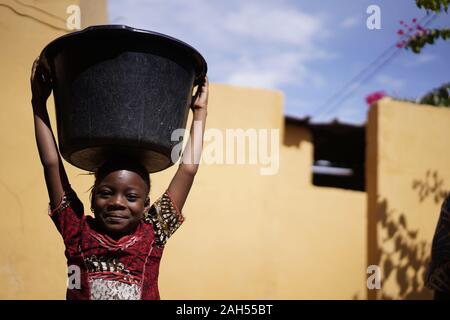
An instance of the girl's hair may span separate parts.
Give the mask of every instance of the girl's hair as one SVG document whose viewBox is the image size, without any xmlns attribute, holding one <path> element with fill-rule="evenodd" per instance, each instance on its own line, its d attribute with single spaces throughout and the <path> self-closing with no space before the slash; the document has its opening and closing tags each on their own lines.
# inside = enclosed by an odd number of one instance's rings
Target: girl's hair
<svg viewBox="0 0 450 320">
<path fill-rule="evenodd" d="M 149 194 L 151 186 L 151 182 L 149 173 L 146 169 L 140 162 L 136 160 L 131 158 L 117 157 L 113 157 L 107 161 L 94 172 L 95 181 L 93 186 L 91 188 L 90 194 L 91 208 L 93 208 L 94 200 L 94 194 L 99 182 L 110 173 L 115 171 L 122 170 L 126 170 L 134 172 L 140 176 L 146 184 L 147 188 L 147 195 Z"/>
</svg>

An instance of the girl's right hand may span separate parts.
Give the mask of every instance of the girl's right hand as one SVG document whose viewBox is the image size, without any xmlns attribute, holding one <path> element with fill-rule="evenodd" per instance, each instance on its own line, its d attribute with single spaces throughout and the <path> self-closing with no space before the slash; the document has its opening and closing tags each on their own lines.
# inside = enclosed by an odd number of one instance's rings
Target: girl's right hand
<svg viewBox="0 0 450 320">
<path fill-rule="evenodd" d="M 195 95 L 193 97 L 191 105 L 191 110 L 194 112 L 201 109 L 203 110 L 207 110 L 208 104 L 208 98 L 209 82 L 208 77 L 206 74 L 205 76 L 199 84 L 196 91 Z"/>
<path fill-rule="evenodd" d="M 42 64 L 39 57 L 37 57 L 33 64 L 32 68 L 31 77 L 32 101 L 33 106 L 45 104 L 52 91 L 52 85 L 50 75 L 48 71 Z"/>
</svg>

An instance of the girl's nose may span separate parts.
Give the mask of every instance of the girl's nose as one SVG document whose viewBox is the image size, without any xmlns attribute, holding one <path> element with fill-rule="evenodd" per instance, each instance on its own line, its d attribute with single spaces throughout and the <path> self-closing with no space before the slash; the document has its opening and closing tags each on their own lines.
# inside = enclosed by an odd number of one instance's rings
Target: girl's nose
<svg viewBox="0 0 450 320">
<path fill-rule="evenodd" d="M 123 208 L 125 207 L 124 202 L 124 197 L 121 196 L 121 195 L 117 195 L 111 198 L 111 202 L 109 204 L 110 207 L 119 208 Z"/>
</svg>

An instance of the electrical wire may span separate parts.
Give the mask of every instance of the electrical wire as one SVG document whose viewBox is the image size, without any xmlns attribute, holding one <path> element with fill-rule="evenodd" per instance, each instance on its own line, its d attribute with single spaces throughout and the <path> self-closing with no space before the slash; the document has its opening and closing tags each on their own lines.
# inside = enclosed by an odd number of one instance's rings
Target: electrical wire
<svg viewBox="0 0 450 320">
<path fill-rule="evenodd" d="M 0 3 L 0 7 L 4 7 L 7 8 L 19 16 L 23 17 L 28 18 L 35 21 L 39 23 L 47 26 L 55 30 L 66 32 L 66 33 L 69 32 L 67 29 L 59 27 L 42 20 L 35 17 L 34 16 L 23 13 L 22 13 L 18 11 L 12 7 L 6 4 L 2 3 Z"/>
<path fill-rule="evenodd" d="M 401 48 L 397 48 L 396 44 L 393 44 L 383 52 L 376 59 L 344 85 L 341 89 L 327 100 L 319 109 L 320 111 L 313 116 L 314 118 L 338 109 L 342 104 L 345 101 L 363 84 L 369 80 L 401 52 Z M 419 24 L 422 24 L 426 27 L 439 16 L 435 13 L 430 16 L 429 13 L 420 19 Z M 406 38 L 410 36 L 410 31 L 402 37 Z M 373 68 L 373 70 L 369 72 Z"/>
<path fill-rule="evenodd" d="M 47 15 L 57 19 L 65 23 L 66 23 L 66 19 L 54 14 L 40 8 L 30 4 L 22 3 L 24 2 L 17 0 L 13 0 L 17 3 L 23 6 L 31 8 Z"/>
</svg>

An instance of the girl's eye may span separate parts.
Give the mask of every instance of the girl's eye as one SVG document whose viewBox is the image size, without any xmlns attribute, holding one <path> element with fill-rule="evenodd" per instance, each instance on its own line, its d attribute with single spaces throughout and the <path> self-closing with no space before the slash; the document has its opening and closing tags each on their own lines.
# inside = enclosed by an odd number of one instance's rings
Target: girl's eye
<svg viewBox="0 0 450 320">
<path fill-rule="evenodd" d="M 99 191 L 98 194 L 100 197 L 106 197 L 110 195 L 111 193 L 111 192 L 104 190 L 103 191 Z"/>
<path fill-rule="evenodd" d="M 132 202 L 136 201 L 137 199 L 137 195 L 131 194 L 132 195 L 127 195 L 127 199 Z"/>
</svg>

